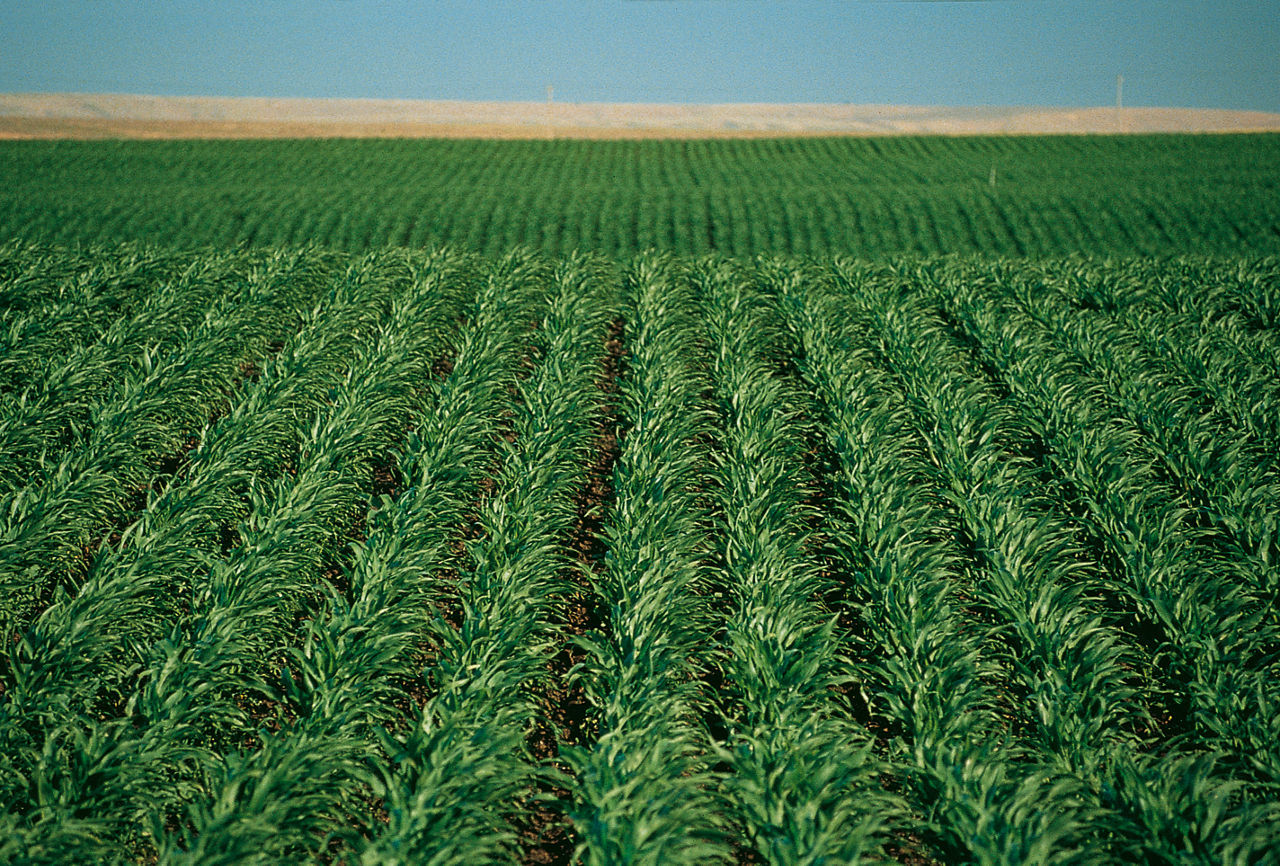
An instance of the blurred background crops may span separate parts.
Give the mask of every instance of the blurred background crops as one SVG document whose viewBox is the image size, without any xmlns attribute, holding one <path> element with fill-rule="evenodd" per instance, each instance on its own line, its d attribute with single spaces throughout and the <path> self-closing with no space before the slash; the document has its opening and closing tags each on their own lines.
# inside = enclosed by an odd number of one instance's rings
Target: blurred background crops
<svg viewBox="0 0 1280 866">
<path fill-rule="evenodd" d="M 718 141 L 448 141 L 402 140 L 7 142 L 0 146 L 0 237 L 19 236 L 68 243 L 133 240 L 189 246 L 247 243 L 263 246 L 314 243 L 353 252 L 391 246 L 453 245 L 495 256 L 518 244 L 555 254 L 587 249 L 622 256 L 650 248 L 688 254 L 849 254 L 865 258 L 907 254 L 979 253 L 991 255 L 1274 253 L 1280 250 L 1280 137 L 1273 135 L 851 138 Z"/>
</svg>

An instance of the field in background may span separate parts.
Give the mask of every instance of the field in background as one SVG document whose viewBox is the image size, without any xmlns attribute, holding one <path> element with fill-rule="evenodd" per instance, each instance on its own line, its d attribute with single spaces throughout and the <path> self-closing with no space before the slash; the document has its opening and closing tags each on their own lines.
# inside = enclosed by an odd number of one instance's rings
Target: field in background
<svg viewBox="0 0 1280 866">
<path fill-rule="evenodd" d="M 283 137 L 606 138 L 716 138 L 829 135 L 1006 135 L 1280 131 L 1280 114 L 1255 111 L 1134 107 L 1086 107 L 1070 108 L 975 106 L 963 107 L 845 104 L 645 104 L 445 101 L 437 100 L 174 97 L 121 94 L 0 94 L 0 138 L 272 138 Z"/>
<path fill-rule="evenodd" d="M 0 237 L 19 236 L 67 244 L 127 240 L 183 246 L 318 244 L 348 251 L 447 244 L 498 256 L 517 244 L 559 255 L 582 249 L 626 256 L 649 248 L 688 254 L 847 254 L 865 258 L 907 254 L 975 253 L 1010 256 L 1280 253 L 1280 135 L 1009 138 L 776 139 L 755 141 L 543 142 L 430 141 L 0 142 Z"/>
<path fill-rule="evenodd" d="M 1280 138 L 1265 136 L 586 142 L 0 142 L 0 862 L 583 864 L 1273 863 L 1280 839 Z"/>
</svg>

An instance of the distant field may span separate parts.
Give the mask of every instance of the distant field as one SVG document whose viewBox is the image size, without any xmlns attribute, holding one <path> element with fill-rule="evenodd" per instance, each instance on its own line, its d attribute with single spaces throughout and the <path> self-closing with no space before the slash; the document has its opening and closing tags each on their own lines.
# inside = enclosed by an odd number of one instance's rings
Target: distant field
<svg viewBox="0 0 1280 866">
<path fill-rule="evenodd" d="M 865 258 L 909 254 L 975 253 L 1008 256 L 1280 252 L 1280 134 L 1221 136 L 797 138 L 731 141 L 552 141 L 312 140 L 306 141 L 0 142 L 0 237 L 20 236 L 63 243 L 137 240 L 181 246 L 315 243 L 348 251 L 447 244 L 496 256 L 519 244 L 558 255 L 582 249 L 623 256 L 647 249 L 735 255 L 843 253 Z"/>
<path fill-rule="evenodd" d="M 316 137 L 655 138 L 724 138 L 768 136 L 945 134 L 950 135 L 1280 131 L 1280 114 L 1254 111 L 1136 107 L 1085 107 L 917 106 L 846 104 L 671 104 L 488 102 L 431 100 L 174 97 L 123 94 L 0 94 L 0 138 L 235 138 Z"/>
</svg>

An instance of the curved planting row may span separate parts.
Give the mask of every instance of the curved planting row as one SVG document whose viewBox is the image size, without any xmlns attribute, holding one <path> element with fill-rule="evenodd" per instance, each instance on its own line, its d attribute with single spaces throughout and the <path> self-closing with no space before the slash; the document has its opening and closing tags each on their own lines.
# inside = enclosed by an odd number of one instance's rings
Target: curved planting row
<svg viewBox="0 0 1280 866">
<path fill-rule="evenodd" d="M 0 261 L 10 254 L 26 266 L 0 281 L 0 295 L 7 307 L 4 329 L 0 334 L 0 395 L 43 386 L 46 370 L 63 363 L 65 354 L 95 340 L 141 308 L 157 303 L 155 297 L 167 282 L 194 267 L 206 272 L 220 270 L 226 263 L 215 258 L 192 264 L 186 256 L 140 248 L 133 251 L 88 249 L 77 256 L 58 249 L 35 246 L 0 251 Z"/>
<path fill-rule="evenodd" d="M 67 452 L 82 449 L 93 434 L 95 425 L 119 410 L 115 404 L 130 400 L 136 381 L 176 363 L 190 365 L 198 362 L 181 358 L 182 349 L 205 338 L 210 320 L 217 321 L 244 304 L 243 278 L 214 258 L 201 262 L 162 287 L 132 315 L 119 316 L 96 340 L 76 347 L 46 347 L 40 351 L 49 361 L 33 386 L 0 399 L 0 491 L 10 493 L 58 462 Z M 285 299 L 268 298 L 266 302 L 280 305 Z M 298 307 L 304 309 L 310 299 L 303 296 Z"/>
<path fill-rule="evenodd" d="M 542 286 L 538 269 L 516 258 L 492 275 L 478 294 L 466 328 L 457 337 L 450 374 L 432 391 L 430 402 L 412 421 L 413 432 L 403 445 L 397 462 L 401 494 L 377 501 L 368 517 L 369 535 L 356 545 L 340 579 L 345 591 L 329 590 L 303 631 L 304 640 L 288 648 L 277 693 L 289 720 L 274 731 L 258 731 L 259 742 L 216 767 L 208 792 L 186 807 L 190 826 L 164 838 L 162 860 L 235 860 L 264 854 L 277 857 L 321 846 L 334 828 L 372 823 L 372 791 L 380 789 L 386 728 L 403 730 L 412 705 L 408 697 L 428 655 L 422 636 L 456 595 L 449 574 L 461 564 L 456 545 L 480 494 L 480 481 L 495 468 L 497 441 L 531 322 L 538 320 Z M 358 834 L 344 833 L 341 842 L 357 846 Z"/>
<path fill-rule="evenodd" d="M 1105 389 L 1104 399 L 1132 424 L 1186 503 L 1199 512 L 1198 522 L 1206 525 L 1215 543 L 1226 549 L 1230 561 L 1241 565 L 1239 579 L 1270 591 L 1280 590 L 1280 548 L 1276 534 L 1280 518 L 1280 478 L 1268 470 L 1276 459 L 1226 424 L 1214 405 L 1206 403 L 1197 388 L 1170 376 L 1159 359 L 1150 355 L 1130 330 L 1098 314 L 1065 310 L 1049 303 L 1028 299 L 1023 308 L 1040 324 L 1053 330 L 1055 340 L 1079 360 L 1086 373 Z"/>
<path fill-rule="evenodd" d="M 821 425 L 834 465 L 833 535 L 846 571 L 844 592 L 856 624 L 853 636 L 859 653 L 853 671 L 868 721 L 905 792 L 917 836 L 946 853 L 947 859 L 997 862 L 1038 858 L 1064 844 L 1077 830 L 1070 816 L 1078 812 L 1073 795 L 1041 768 L 1027 765 L 1027 752 L 1009 724 L 1017 710 L 1010 702 L 1008 671 L 1014 666 L 1000 639 L 1001 630 L 982 609 L 976 570 L 961 542 L 962 519 L 930 447 L 915 431 L 917 406 L 882 364 L 869 316 L 851 316 L 849 300 L 820 275 L 787 274 L 779 278 L 789 324 L 796 334 L 800 369 L 817 398 Z"/>
</svg>

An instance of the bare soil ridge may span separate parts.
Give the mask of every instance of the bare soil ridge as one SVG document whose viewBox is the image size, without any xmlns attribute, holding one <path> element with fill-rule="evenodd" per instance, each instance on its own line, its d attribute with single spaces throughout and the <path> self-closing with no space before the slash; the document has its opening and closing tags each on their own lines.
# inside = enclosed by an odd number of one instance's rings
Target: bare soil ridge
<svg viewBox="0 0 1280 866">
<path fill-rule="evenodd" d="M 777 136 L 942 134 L 947 135 L 1280 131 L 1280 113 L 1210 109 L 1147 108 L 959 107 L 826 104 L 722 104 L 718 105 L 494 102 L 428 100 L 178 97 L 113 94 L 0 94 L 0 138 L 257 138 L 290 137 L 629 138 L 720 138 Z"/>
</svg>

